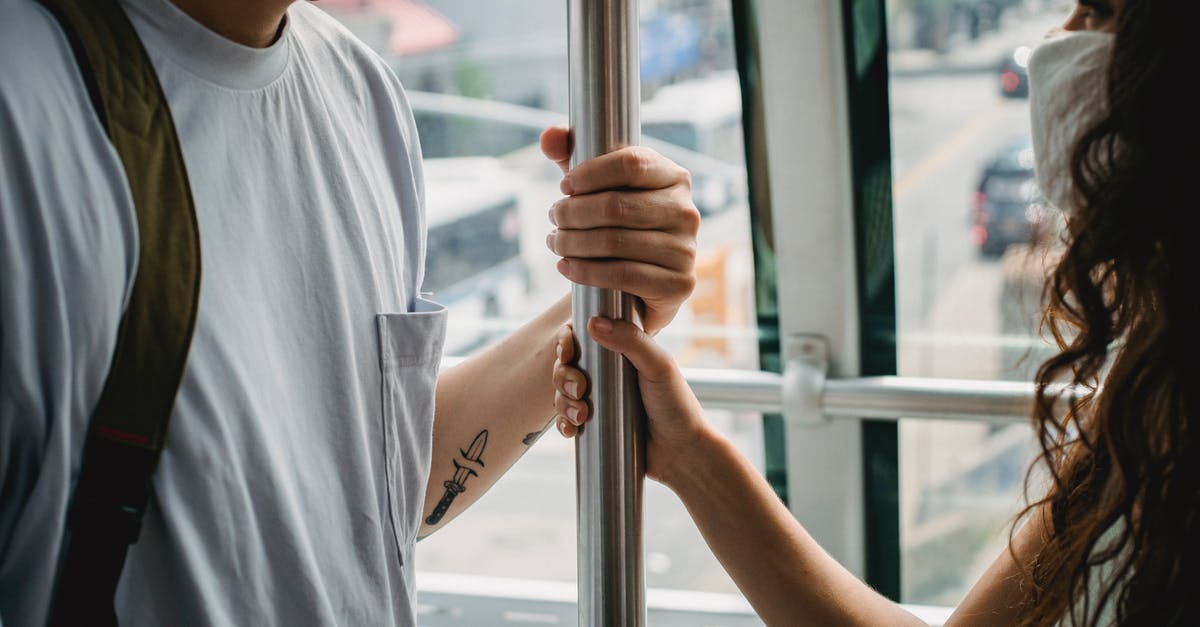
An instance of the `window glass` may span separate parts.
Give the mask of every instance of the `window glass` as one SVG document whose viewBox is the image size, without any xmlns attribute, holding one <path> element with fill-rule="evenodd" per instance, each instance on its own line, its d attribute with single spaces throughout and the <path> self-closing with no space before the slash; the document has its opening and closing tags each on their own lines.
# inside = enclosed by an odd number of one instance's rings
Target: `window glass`
<svg viewBox="0 0 1200 627">
<path fill-rule="evenodd" d="M 1052 348 L 1038 333 L 1040 291 L 1055 213 L 1044 206 L 1033 177 L 1026 64 L 1030 48 L 1068 15 L 1071 3 L 1057 0 L 887 0 L 897 297 L 898 373 L 905 376 L 1029 380 Z M 994 425 L 905 420 L 899 430 L 902 597 L 908 603 L 955 604 L 991 561 L 1004 549 L 1011 520 L 1021 507 L 1024 477 L 1037 449 L 1029 423 Z"/>
<path fill-rule="evenodd" d="M 322 0 L 319 4 L 372 46 L 397 73 L 412 103 L 425 161 L 428 237 L 426 290 L 450 308 L 447 355 L 464 356 L 526 321 L 570 290 L 570 284 L 554 271 L 555 259 L 545 247 L 548 207 L 558 199 L 559 168 L 541 157 L 537 138 L 546 126 L 567 123 L 567 3 L 538 0 L 435 0 L 399 2 L 384 0 Z M 642 0 L 642 77 L 647 116 L 644 141 L 692 172 L 695 201 L 703 216 L 697 265 L 698 285 L 692 299 L 659 339 L 684 367 L 758 368 L 746 169 L 743 164 L 740 102 L 728 0 Z M 491 491 L 463 515 L 417 546 L 417 568 L 422 571 L 572 581 L 576 578 L 574 444 L 551 432 L 541 439 Z M 736 592 L 677 499 L 659 485 L 647 482 L 645 508 L 646 583 L 651 587 Z M 709 418 L 757 462 L 764 457 L 760 414 L 709 411 Z M 713 104 L 711 115 L 682 117 L 659 104 L 679 93 Z"/>
</svg>

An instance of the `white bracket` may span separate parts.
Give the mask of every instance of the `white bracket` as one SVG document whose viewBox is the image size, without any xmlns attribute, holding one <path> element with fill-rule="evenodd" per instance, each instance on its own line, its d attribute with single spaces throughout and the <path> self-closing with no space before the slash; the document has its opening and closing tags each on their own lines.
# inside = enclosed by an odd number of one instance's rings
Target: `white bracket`
<svg viewBox="0 0 1200 627">
<path fill-rule="evenodd" d="M 782 403 L 783 415 L 788 426 L 805 427 L 821 426 L 830 422 L 822 410 L 822 401 L 829 364 L 829 348 L 827 340 L 822 336 L 810 334 L 793 334 L 785 337 L 782 346 L 784 369 L 782 380 Z"/>
</svg>

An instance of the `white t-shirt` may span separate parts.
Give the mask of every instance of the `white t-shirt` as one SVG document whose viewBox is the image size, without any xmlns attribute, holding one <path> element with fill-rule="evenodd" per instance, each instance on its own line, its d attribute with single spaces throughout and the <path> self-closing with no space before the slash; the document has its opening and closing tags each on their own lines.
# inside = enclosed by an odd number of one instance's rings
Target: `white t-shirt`
<svg viewBox="0 0 1200 627">
<path fill-rule="evenodd" d="M 203 268 L 196 329 L 140 540 L 130 551 L 115 603 L 122 625 L 412 625 L 414 614 L 412 552 L 428 472 L 436 363 L 444 335 L 444 310 L 419 298 L 425 248 L 420 156 L 410 109 L 393 74 L 376 56 L 317 8 L 301 1 L 290 7 L 283 37 L 267 49 L 244 48 L 207 30 L 165 0 L 125 0 L 126 9 L 148 50 L 172 110 L 198 213 Z M 7 627 L 44 623 L 70 493 L 86 428 L 110 363 L 117 326 L 136 268 L 137 232 L 125 174 L 94 113 L 68 43 L 49 14 L 32 0 L 0 0 L 0 622 Z"/>
</svg>

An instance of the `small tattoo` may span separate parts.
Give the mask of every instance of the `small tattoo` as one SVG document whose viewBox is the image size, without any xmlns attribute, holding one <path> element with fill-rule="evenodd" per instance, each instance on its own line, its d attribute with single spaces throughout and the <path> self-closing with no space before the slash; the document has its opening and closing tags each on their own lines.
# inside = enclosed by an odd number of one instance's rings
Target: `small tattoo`
<svg viewBox="0 0 1200 627">
<path fill-rule="evenodd" d="M 453 478 L 443 483 L 446 491 L 430 515 L 424 521 L 431 526 L 439 523 L 458 494 L 466 491 L 465 483 L 470 476 L 478 476 L 476 469 L 484 467 L 482 455 L 487 443 L 488 432 L 485 428 L 476 436 L 467 450 L 460 449 L 460 456 L 454 459 L 455 472 Z"/>
<path fill-rule="evenodd" d="M 524 437 L 523 442 L 525 446 L 529 447 L 536 443 L 550 428 L 554 423 L 557 417 L 557 414 L 551 418 L 541 430 L 529 433 Z"/>
</svg>

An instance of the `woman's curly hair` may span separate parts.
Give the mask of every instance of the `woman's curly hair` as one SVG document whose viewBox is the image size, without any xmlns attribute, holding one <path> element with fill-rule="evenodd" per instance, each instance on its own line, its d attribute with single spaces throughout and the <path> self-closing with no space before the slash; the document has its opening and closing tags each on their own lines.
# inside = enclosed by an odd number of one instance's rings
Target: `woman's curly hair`
<svg viewBox="0 0 1200 627">
<path fill-rule="evenodd" d="M 1061 256 L 1045 286 L 1043 324 L 1058 344 L 1059 352 L 1038 369 L 1034 417 L 1042 452 L 1026 480 L 1048 474 L 1050 490 L 1023 512 L 1048 512 L 1049 540 L 1025 565 L 1026 602 L 1021 609 L 1022 625 L 1099 625 L 1106 606 L 1120 625 L 1200 625 L 1200 399 L 1200 239 L 1191 225 L 1200 206 L 1200 106 L 1186 94 L 1200 75 L 1200 3 L 1195 0 L 1129 0 L 1119 14 L 1115 43 L 1107 77 L 1107 115 L 1083 136 L 1073 152 L 1072 171 L 1076 210 L 1068 214 Z M 1075 399 L 1063 388 L 1087 391 Z"/>
</svg>

